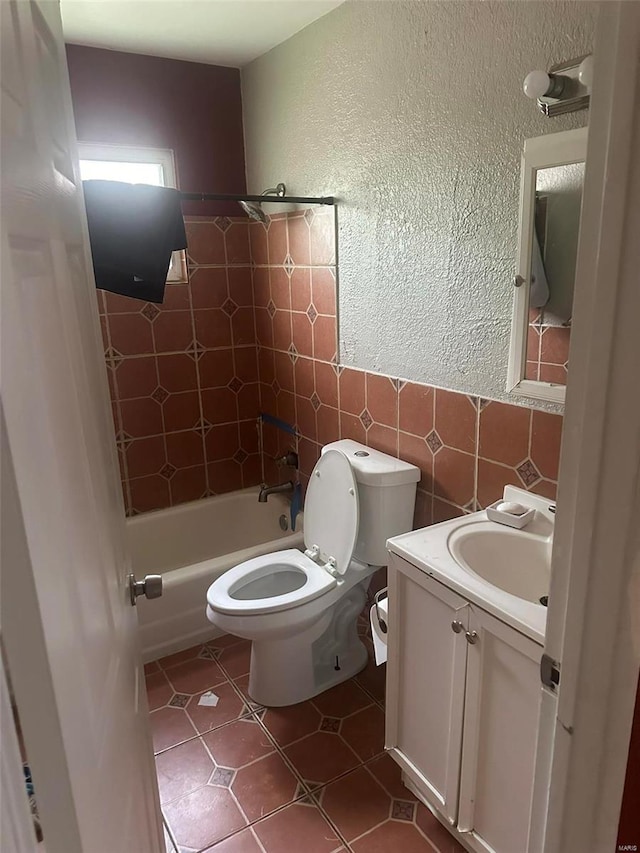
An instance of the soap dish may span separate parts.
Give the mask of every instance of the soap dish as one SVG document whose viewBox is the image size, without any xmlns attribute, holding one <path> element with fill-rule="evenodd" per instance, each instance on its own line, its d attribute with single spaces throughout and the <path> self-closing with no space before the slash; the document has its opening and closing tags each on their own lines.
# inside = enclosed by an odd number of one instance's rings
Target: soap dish
<svg viewBox="0 0 640 853">
<path fill-rule="evenodd" d="M 532 520 L 535 515 L 535 509 L 532 508 L 520 507 L 525 512 L 519 512 L 507 511 L 497 508 L 501 505 L 505 504 L 504 498 L 487 507 L 486 511 L 488 519 L 507 526 L 518 529 L 522 529 Z"/>
</svg>

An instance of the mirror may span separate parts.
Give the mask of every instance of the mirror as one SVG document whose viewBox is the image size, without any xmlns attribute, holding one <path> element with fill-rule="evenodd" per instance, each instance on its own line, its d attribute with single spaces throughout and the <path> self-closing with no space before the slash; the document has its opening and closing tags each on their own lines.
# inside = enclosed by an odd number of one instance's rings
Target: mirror
<svg viewBox="0 0 640 853">
<path fill-rule="evenodd" d="M 564 403 L 570 336 L 571 320 L 587 137 L 587 127 L 576 130 L 526 140 L 522 157 L 518 256 L 510 347 L 507 388 L 514 394 Z"/>
</svg>

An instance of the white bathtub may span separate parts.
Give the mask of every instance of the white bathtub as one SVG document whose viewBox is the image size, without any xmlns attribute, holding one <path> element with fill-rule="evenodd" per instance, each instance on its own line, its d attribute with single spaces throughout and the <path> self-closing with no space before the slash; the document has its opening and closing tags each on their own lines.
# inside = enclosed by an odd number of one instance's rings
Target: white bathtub
<svg viewBox="0 0 640 853">
<path fill-rule="evenodd" d="M 216 636 L 219 632 L 206 618 L 206 592 L 210 584 L 225 571 L 241 562 L 262 554 L 291 547 L 302 547 L 302 512 L 296 520 L 296 532 L 291 533 L 289 502 L 283 495 L 271 495 L 266 503 L 258 503 L 258 488 L 251 488 L 133 517 L 127 520 L 127 533 L 134 574 L 140 579 L 149 573 L 163 574 L 163 597 L 153 600 L 138 598 L 138 611 L 143 657 L 147 661 L 175 652 Z M 281 530 L 280 517 L 285 517 L 289 530 Z"/>
</svg>

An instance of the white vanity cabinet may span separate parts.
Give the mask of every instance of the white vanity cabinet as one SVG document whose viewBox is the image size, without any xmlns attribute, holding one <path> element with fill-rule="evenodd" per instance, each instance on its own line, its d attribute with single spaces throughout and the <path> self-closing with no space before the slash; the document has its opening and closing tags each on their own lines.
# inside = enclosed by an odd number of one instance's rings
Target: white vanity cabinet
<svg viewBox="0 0 640 853">
<path fill-rule="evenodd" d="M 485 853 L 526 853 L 529 828 L 540 698 L 539 663 L 543 647 L 393 553 L 389 567 L 389 594 L 386 747 L 404 771 L 407 781 L 419 796 L 443 816 L 466 847 Z"/>
<path fill-rule="evenodd" d="M 469 605 L 464 599 L 404 560 L 393 556 L 388 569 L 389 621 L 386 705 L 386 746 L 419 791 L 453 824 L 457 818 L 467 650 L 466 633 L 469 616 Z M 461 628 L 456 634 L 450 626 L 457 621 Z"/>
</svg>

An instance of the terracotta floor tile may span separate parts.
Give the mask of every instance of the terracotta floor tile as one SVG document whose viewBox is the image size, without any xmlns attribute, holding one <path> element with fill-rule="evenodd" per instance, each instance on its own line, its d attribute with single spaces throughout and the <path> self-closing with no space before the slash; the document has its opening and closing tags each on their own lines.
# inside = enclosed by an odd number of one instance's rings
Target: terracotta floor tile
<svg viewBox="0 0 640 853">
<path fill-rule="evenodd" d="M 284 751 L 303 780 L 316 783 L 326 783 L 331 781 L 341 774 L 353 769 L 361 763 L 358 757 L 347 745 L 338 734 L 323 732 L 317 732 L 287 747 Z"/>
<path fill-rule="evenodd" d="M 200 739 L 195 739 L 160 754 L 156 759 L 156 768 L 161 802 L 165 803 L 192 792 L 206 784 L 214 769 L 214 765 L 207 751 L 204 747 Z"/>
<path fill-rule="evenodd" d="M 280 746 L 286 746 L 293 742 L 318 730 L 322 716 L 315 706 L 310 702 L 304 702 L 292 706 L 280 708 L 268 708 L 261 720 Z"/>
<path fill-rule="evenodd" d="M 249 680 L 249 675 L 247 674 L 236 678 L 233 678 L 233 682 L 235 686 L 245 698 L 247 701 L 257 705 L 257 703 L 254 703 L 250 696 L 248 692 Z"/>
<path fill-rule="evenodd" d="M 249 693 L 249 674 L 247 674 L 233 679 L 233 683 L 236 688 L 241 694 L 244 697 L 247 704 L 252 710 L 264 709 L 264 706 L 256 702 L 252 698 Z"/>
<path fill-rule="evenodd" d="M 251 653 L 251 641 L 243 640 L 240 642 L 223 648 L 219 657 L 218 661 L 231 678 L 235 678 L 249 673 Z"/>
<path fill-rule="evenodd" d="M 419 828 L 434 845 L 439 853 L 465 853 L 464 849 L 454 837 L 435 817 L 428 808 L 421 803 L 418 803 L 415 821 Z"/>
<path fill-rule="evenodd" d="M 320 793 L 320 805 L 347 841 L 351 840 L 369 831 L 389 817 L 391 810 L 391 797 L 381 787 L 364 767 L 360 767 L 322 789 Z"/>
<path fill-rule="evenodd" d="M 200 644 L 189 648 L 163 657 L 156 662 L 159 667 L 166 670 L 170 667 L 187 662 L 188 661 L 197 658 L 202 650 L 203 646 Z"/>
<path fill-rule="evenodd" d="M 174 707 L 164 707 L 150 713 L 149 718 L 152 734 L 154 750 L 156 753 L 195 737 L 197 733 L 191 721 L 183 709 Z"/>
<path fill-rule="evenodd" d="M 216 764 L 229 768 L 240 768 L 275 751 L 274 747 L 264 730 L 257 721 L 250 719 L 242 719 L 207 734 L 203 738 L 215 760 Z"/>
<path fill-rule="evenodd" d="M 204 853 L 263 853 L 262 849 L 258 843 L 251 829 L 248 828 L 207 849 Z"/>
<path fill-rule="evenodd" d="M 279 754 L 273 753 L 244 768 L 238 770 L 233 781 L 231 788 L 247 818 L 251 821 L 257 820 L 277 809 L 293 801 L 298 787 L 298 781 Z"/>
<path fill-rule="evenodd" d="M 253 825 L 253 830 L 267 853 L 284 853 L 288 851 L 299 853 L 331 853 L 345 850 L 339 838 L 315 806 L 303 805 L 295 803 Z"/>
<path fill-rule="evenodd" d="M 227 680 L 215 661 L 203 658 L 196 658 L 166 670 L 165 674 L 174 689 L 178 693 L 193 694 L 205 691 Z"/>
<path fill-rule="evenodd" d="M 357 754 L 361 760 L 365 761 L 383 752 L 384 748 L 384 733 L 385 719 L 383 711 L 375 704 L 353 715 L 343 721 L 340 731 L 341 736 Z"/>
<path fill-rule="evenodd" d="M 246 821 L 229 791 L 225 788 L 210 786 L 204 786 L 166 806 L 164 810 L 166 818 L 178 845 L 198 850 L 211 845 L 228 835 L 246 826 Z"/>
<path fill-rule="evenodd" d="M 212 691 L 218 698 L 218 704 L 214 706 L 204 706 L 198 704 L 202 693 L 193 696 L 186 707 L 186 713 L 199 733 L 205 733 L 249 713 L 246 705 L 234 689 L 230 682 L 225 682 L 216 686 Z"/>
<path fill-rule="evenodd" d="M 425 839 L 412 823 L 389 820 L 350 844 L 354 853 L 391 853 L 400 849 L 404 853 L 439 853 L 433 845 Z"/>
<path fill-rule="evenodd" d="M 159 671 L 159 667 L 157 661 L 153 661 L 148 663 L 144 664 L 144 672 L 146 676 Z"/>
<path fill-rule="evenodd" d="M 402 800 L 417 800 L 414 796 L 404 784 L 402 781 L 402 771 L 398 765 L 389 754 L 385 753 L 373 760 L 367 763 L 367 768 L 390 795 L 392 798 Z"/>
<path fill-rule="evenodd" d="M 217 648 L 221 649 L 233 645 L 246 642 L 245 640 L 230 634 L 225 634 L 207 641 L 206 645 L 213 648 Z"/>
<path fill-rule="evenodd" d="M 311 700 L 321 713 L 326 716 L 343 718 L 373 703 L 368 695 L 364 693 L 355 681 L 351 679 L 336 686 L 315 697 Z"/>
<path fill-rule="evenodd" d="M 391 853 L 401 848 L 402 853 L 465 853 L 457 841 L 402 783 L 400 767 L 383 751 L 384 713 L 359 684 L 365 685 L 373 695 L 383 696 L 384 670 L 370 665 L 357 677 L 309 701 L 295 706 L 262 710 L 261 723 L 255 717 L 237 718 L 247 709 L 234 687 L 247 696 L 248 675 L 241 670 L 248 668 L 250 643 L 223 636 L 207 645 L 222 650 L 230 670 L 237 673 L 232 684 L 214 661 L 198 657 L 201 646 L 166 658 L 146 676 L 150 703 L 157 709 L 150 714 L 155 750 L 165 750 L 155 758 L 163 811 L 181 853 L 299 853 L 347 853 L 342 838 L 353 853 Z M 313 796 L 317 802 L 291 802 L 300 790 L 296 773 L 307 783 L 317 786 Z M 206 688 L 220 696 L 217 707 L 197 706 L 198 698 Z M 167 706 L 174 693 L 193 693 L 184 708 Z M 267 730 L 283 750 L 297 772 L 293 772 L 274 747 Z M 226 777 L 210 782 L 217 765 Z M 323 723 L 335 725 L 339 732 L 318 729 Z M 195 690 L 193 685 L 213 680 L 218 682 Z M 328 816 L 339 833 L 327 822 Z"/>
<path fill-rule="evenodd" d="M 372 651 L 370 651 L 369 659 L 365 668 L 355 678 L 357 683 L 379 702 L 384 703 L 386 691 L 386 664 L 376 665 Z M 369 650 L 371 643 L 365 642 Z"/>
<path fill-rule="evenodd" d="M 167 704 L 175 692 L 167 680 L 163 672 L 156 672 L 146 676 L 146 686 L 149 709 L 154 710 Z"/>
</svg>

